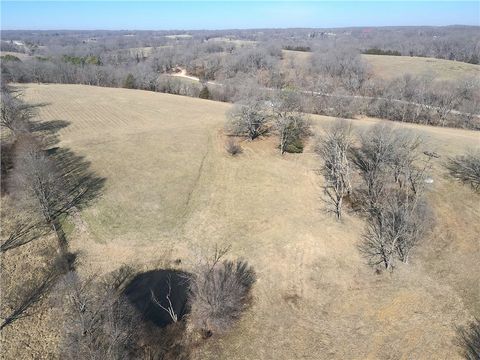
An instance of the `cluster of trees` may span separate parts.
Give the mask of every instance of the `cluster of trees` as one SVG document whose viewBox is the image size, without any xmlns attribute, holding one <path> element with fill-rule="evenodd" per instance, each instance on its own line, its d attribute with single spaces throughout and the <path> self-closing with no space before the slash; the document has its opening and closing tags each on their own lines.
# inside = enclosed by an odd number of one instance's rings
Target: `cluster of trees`
<svg viewBox="0 0 480 360">
<path fill-rule="evenodd" d="M 397 56 L 401 56 L 401 54 L 399 51 L 385 50 L 380 49 L 376 48 L 369 48 L 371 49 L 367 49 L 362 52 L 363 54 L 378 55 Z"/>
<path fill-rule="evenodd" d="M 47 236 L 53 236 L 56 240 L 56 250 L 47 261 L 50 265 L 39 271 L 31 269 L 34 275 L 24 276 L 28 280 L 23 283 L 14 284 L 7 299 L 13 299 L 10 306 L 11 313 L 4 316 L 2 328 L 27 315 L 30 307 L 40 300 L 62 275 L 73 268 L 75 256 L 68 251 L 68 243 L 63 227 L 65 218 L 87 204 L 95 197 L 103 183 L 103 179 L 97 177 L 88 170 L 88 163 L 65 148 L 55 147 L 56 141 L 54 133 L 67 124 L 62 121 L 40 122 L 34 121 L 37 105 L 31 105 L 24 102 L 17 90 L 5 86 L 2 87 L 0 124 L 3 128 L 2 133 L 2 200 L 8 199 L 9 213 L 2 212 L 2 241 L 0 248 L 1 256 L 9 256 L 13 249 L 17 249 L 16 254 L 33 241 L 41 241 Z M 22 289 L 19 296 L 16 286 Z M 19 274 L 8 274 L 13 277 Z"/>
<path fill-rule="evenodd" d="M 463 183 L 471 186 L 475 191 L 480 192 L 480 151 L 471 151 L 466 154 L 450 158 L 447 162 L 446 166 L 451 176 L 456 179 Z"/>
<path fill-rule="evenodd" d="M 252 267 L 245 261 L 224 259 L 229 248 L 216 248 L 212 255 L 199 261 L 193 268 L 191 273 L 181 272 L 174 270 L 155 270 L 141 274 L 132 267 L 124 266 L 102 277 L 92 276 L 82 281 L 75 272 L 68 272 L 58 284 L 56 289 L 58 306 L 64 310 L 65 333 L 60 351 L 63 358 L 70 359 L 86 358 L 101 359 L 127 359 L 138 358 L 171 359 L 188 359 L 192 348 L 199 345 L 201 340 L 214 336 L 220 336 L 230 331 L 242 314 L 251 304 L 251 289 L 256 280 L 256 275 Z M 158 314 L 165 315 L 166 323 L 157 323 Z M 187 294 L 186 300 L 182 296 L 182 292 Z"/>
<path fill-rule="evenodd" d="M 334 116 L 347 117 L 362 114 L 393 120 L 454 127 L 479 128 L 480 84 L 475 80 L 440 82 L 427 75 L 418 77 L 406 76 L 390 81 L 386 81 L 373 77 L 368 65 L 360 56 L 359 44 L 368 43 L 367 39 L 379 36 L 379 32 L 365 34 L 347 29 L 341 32 L 315 33 L 300 30 L 282 31 L 268 31 L 262 35 L 243 31 L 230 35 L 234 39 L 254 39 L 258 42 L 244 44 L 229 42 L 226 36 L 214 40 L 207 31 L 173 40 L 162 35 L 158 36 L 164 40 L 158 42 L 151 32 L 131 34 L 118 33 L 118 44 L 105 43 L 115 38 L 113 33 L 100 33 L 94 42 L 73 41 L 78 37 L 85 37 L 87 33 L 71 34 L 45 35 L 49 41 L 28 40 L 28 36 L 21 37 L 23 41 L 36 43 L 42 49 L 37 55 L 20 61 L 2 61 L 2 75 L 9 81 L 20 82 L 75 83 L 102 86 L 132 88 L 191 96 L 231 102 L 237 101 L 244 86 L 249 84 L 258 88 L 275 89 L 295 88 L 311 100 L 304 106 L 303 111 Z M 312 49 L 311 61 L 284 61 L 281 47 Z M 203 82 L 212 82 L 203 86 L 199 82 L 169 76 L 179 68 L 185 69 L 189 75 L 197 77 Z M 371 47 L 364 47 L 376 52 L 396 54 L 395 45 L 387 50 L 376 43 Z M 147 48 L 125 48 L 134 44 L 153 45 Z M 428 31 L 419 29 L 422 36 L 430 36 Z M 438 43 L 439 34 L 435 41 L 431 37 L 430 42 Z M 455 34 L 463 33 L 451 30 Z"/>
<path fill-rule="evenodd" d="M 2 321 L 0 330 L 31 314 L 32 307 L 48 296 L 57 303 L 65 329 L 60 350 L 61 356 L 68 359 L 86 358 L 100 359 L 159 358 L 186 358 L 196 339 L 191 333 L 199 333 L 204 338 L 228 332 L 250 304 L 250 292 L 256 278 L 253 268 L 244 260 L 225 260 L 228 248 L 216 249 L 212 257 L 200 260 L 182 279 L 181 284 L 187 293 L 186 312 L 181 313 L 171 304 L 177 302 L 168 278 L 168 291 L 147 292 L 142 301 L 157 307 L 157 311 L 167 313 L 173 325 L 163 329 L 152 326 L 144 310 L 136 308 L 127 295 L 126 288 L 139 273 L 135 269 L 123 267 L 105 276 L 94 276 L 82 279 L 76 271 L 76 255 L 69 252 L 67 237 L 63 229 L 66 218 L 90 203 L 98 194 L 104 181 L 89 171 L 88 164 L 69 150 L 58 147 L 55 132 L 67 124 L 55 122 L 37 122 L 35 116 L 38 105 L 26 104 L 17 90 L 6 86 L 2 90 L 0 123 L 2 127 L 2 168 L 2 203 L 8 203 L 9 211 L 2 210 L 2 239 L 0 250 L 3 260 L 11 256 L 15 257 L 25 251 L 32 255 L 32 245 L 53 236 L 57 245 L 48 247 L 42 243 L 40 251 L 46 257 L 40 269 L 34 261 L 27 262 L 23 253 L 20 275 L 15 271 L 4 275 L 2 299 Z"/>
<path fill-rule="evenodd" d="M 284 90 L 275 93 L 271 96 L 252 98 L 237 103 L 229 113 L 226 129 L 230 135 L 246 137 L 250 140 L 254 140 L 259 137 L 272 133 L 276 134 L 278 138 L 278 147 L 281 154 L 288 153 L 298 153 L 303 151 L 304 143 L 305 138 L 310 135 L 310 122 L 306 116 L 301 112 L 301 101 L 297 92 L 289 90 Z M 227 145 L 227 151 L 233 154 L 235 147 L 231 145 Z"/>
<path fill-rule="evenodd" d="M 343 210 L 344 200 L 348 198 L 350 206 L 366 218 L 367 224 L 360 247 L 361 252 L 372 266 L 383 265 L 385 269 L 393 270 L 396 261 L 408 262 L 411 252 L 432 226 L 432 212 L 425 197 L 425 189 L 428 182 L 427 174 L 431 157 L 420 152 L 421 139 L 403 130 L 390 128 L 384 125 L 378 125 L 361 134 L 356 142 L 350 125 L 346 123 L 337 123 L 327 131 L 316 150 L 323 160 L 322 171 L 325 178 L 325 191 L 330 208 L 340 220 Z"/>
</svg>

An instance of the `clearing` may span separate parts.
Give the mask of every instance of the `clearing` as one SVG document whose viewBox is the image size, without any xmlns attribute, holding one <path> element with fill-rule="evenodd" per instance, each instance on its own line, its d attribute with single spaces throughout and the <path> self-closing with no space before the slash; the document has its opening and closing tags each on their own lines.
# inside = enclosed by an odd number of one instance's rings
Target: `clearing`
<svg viewBox="0 0 480 360">
<path fill-rule="evenodd" d="M 362 54 L 361 57 L 367 62 L 374 76 L 388 80 L 400 77 L 405 74 L 411 74 L 412 76 L 429 75 L 434 76 L 436 80 L 440 81 L 447 80 L 458 80 L 480 78 L 480 65 L 471 64 L 462 62 L 432 58 L 401 56 L 373 55 Z M 293 62 L 297 65 L 301 65 L 310 60 L 313 53 L 287 50 L 283 50 L 284 59 L 282 60 L 287 64 Z"/>
</svg>

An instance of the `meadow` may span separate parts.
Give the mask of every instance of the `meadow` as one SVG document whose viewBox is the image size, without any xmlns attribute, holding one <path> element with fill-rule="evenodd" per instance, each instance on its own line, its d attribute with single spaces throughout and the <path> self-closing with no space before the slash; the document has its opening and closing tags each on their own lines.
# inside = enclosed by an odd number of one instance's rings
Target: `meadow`
<svg viewBox="0 0 480 360">
<path fill-rule="evenodd" d="M 106 180 L 101 196 L 70 225 L 70 247 L 81 255 L 77 272 L 83 277 L 105 274 L 127 264 L 148 268 L 161 265 L 189 270 L 198 256 L 211 250 L 216 245 L 231 245 L 231 256 L 246 258 L 254 267 L 259 278 L 253 289 L 253 305 L 227 337 L 210 340 L 194 351 L 193 357 L 200 359 L 362 359 L 461 358 L 455 343 L 458 326 L 464 325 L 480 312 L 480 295 L 478 291 L 480 246 L 478 242 L 480 209 L 478 194 L 449 178 L 442 164 L 448 158 L 479 145 L 480 135 L 474 131 L 397 123 L 391 125 L 410 129 L 425 138 L 424 150 L 438 152 L 431 175 L 433 180 L 428 193 L 437 219 L 434 231 L 419 246 L 408 265 L 400 264 L 394 273 L 376 274 L 360 255 L 357 248 L 364 225 L 362 218 L 348 212 L 341 223 L 324 211 L 323 178 L 317 173 L 321 163 L 314 151 L 315 135 L 310 138 L 303 153 L 280 155 L 273 138 L 267 137 L 252 141 L 241 141 L 244 153 L 235 158 L 226 154 L 223 127 L 230 104 L 173 95 L 136 90 L 106 88 L 80 85 L 22 84 L 27 101 L 47 104 L 40 108 L 39 120 L 64 120 L 70 124 L 59 131 L 60 145 L 71 149 L 89 161 L 92 170 Z M 37 350 L 47 346 L 41 339 L 47 330 L 35 325 L 56 321 L 52 308 L 45 305 L 31 317 L 15 324 L 2 333 L 6 358 L 26 358 L 18 339 L 29 343 L 35 358 L 50 358 L 55 355 Z M 314 132 L 318 136 L 335 118 L 311 115 Z M 382 120 L 367 118 L 350 120 L 356 131 L 363 131 Z M 54 349 L 62 330 L 61 326 L 50 339 L 49 348 Z"/>
</svg>

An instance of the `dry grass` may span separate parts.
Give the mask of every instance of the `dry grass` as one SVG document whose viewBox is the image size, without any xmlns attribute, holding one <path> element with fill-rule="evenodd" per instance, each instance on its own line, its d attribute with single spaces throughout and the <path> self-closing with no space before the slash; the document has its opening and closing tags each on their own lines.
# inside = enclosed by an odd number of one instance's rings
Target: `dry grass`
<svg viewBox="0 0 480 360">
<path fill-rule="evenodd" d="M 477 65 L 454 61 L 441 59 L 403 56 L 369 55 L 361 55 L 368 63 L 376 76 L 386 79 L 393 79 L 407 73 L 416 76 L 426 74 L 431 74 L 438 80 L 448 80 L 471 79 L 480 77 L 480 65 Z"/>
<path fill-rule="evenodd" d="M 27 54 L 18 52 L 12 52 L 2 51 L 1 53 L 0 51 L 0 56 L 4 56 L 9 55 L 14 56 L 21 60 L 22 61 L 31 58 L 31 56 Z"/>
<path fill-rule="evenodd" d="M 362 57 L 370 67 L 370 69 L 374 76 L 388 80 L 400 77 L 405 74 L 410 74 L 414 76 L 431 75 L 437 80 L 441 81 L 446 80 L 456 80 L 471 79 L 480 77 L 480 65 L 477 65 L 454 61 L 441 59 L 403 56 L 367 55 L 362 55 Z M 287 64 L 294 62 L 297 66 L 305 64 L 310 60 L 312 53 L 306 52 L 283 50 L 283 61 Z"/>
<path fill-rule="evenodd" d="M 209 341 L 193 355 L 199 359 L 354 359 L 461 358 L 454 344 L 456 326 L 465 324 L 480 311 L 478 287 L 480 269 L 479 229 L 479 195 L 447 178 L 440 163 L 445 157 L 462 153 L 469 147 L 478 146 L 479 132 L 409 125 L 427 138 L 430 149 L 443 156 L 436 162 L 431 195 L 438 217 L 437 230 L 413 257 L 410 265 L 401 267 L 393 274 L 376 275 L 365 265 L 356 248 L 364 224 L 358 217 L 348 214 L 340 224 L 322 210 L 322 178 L 317 175 L 319 165 L 311 142 L 302 154 L 279 156 L 273 139 L 244 142 L 244 153 L 234 158 L 225 153 L 222 129 L 228 104 L 152 92 L 71 85 L 28 85 L 25 92 L 30 101 L 51 103 L 40 111 L 43 120 L 62 119 L 72 123 L 60 132 L 61 143 L 90 160 L 93 171 L 107 179 L 103 196 L 80 214 L 84 226 L 72 233 L 72 248 L 82 251 L 80 273 L 106 273 L 125 263 L 149 266 L 165 258 L 181 259 L 183 267 L 191 268 L 197 252 L 206 252 L 216 244 L 232 244 L 231 256 L 246 258 L 256 271 L 258 280 L 253 289 L 254 304 L 233 331 L 223 339 Z M 317 132 L 332 118 L 311 116 Z M 364 128 L 377 120 L 353 120 L 354 128 Z M 38 358 L 29 348 L 24 348 L 23 359 Z M 13 358 L 14 351 L 7 348 L 4 356 Z"/>
</svg>

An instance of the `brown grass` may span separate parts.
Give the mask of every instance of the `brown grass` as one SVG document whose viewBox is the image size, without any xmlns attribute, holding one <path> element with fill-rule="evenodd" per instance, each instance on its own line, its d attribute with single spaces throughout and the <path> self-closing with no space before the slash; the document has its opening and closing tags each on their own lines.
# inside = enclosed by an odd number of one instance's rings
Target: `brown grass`
<svg viewBox="0 0 480 360">
<path fill-rule="evenodd" d="M 397 78 L 407 73 L 416 76 L 427 74 L 431 74 L 438 80 L 452 80 L 471 79 L 480 77 L 480 65 L 477 65 L 454 61 L 441 59 L 417 57 L 399 56 L 373 55 L 361 55 L 370 66 L 374 74 L 380 78 L 389 79 Z"/>
<path fill-rule="evenodd" d="M 446 156 L 462 153 L 468 146 L 478 146 L 479 132 L 398 124 L 414 129 L 426 137 L 429 149 L 443 156 L 436 162 L 431 196 L 438 218 L 437 229 L 412 258 L 411 265 L 399 267 L 394 274 L 375 274 L 364 262 L 356 247 L 364 224 L 359 218 L 348 213 L 340 224 L 322 210 L 322 178 L 317 175 L 318 163 L 311 140 L 302 154 L 279 156 L 273 138 L 244 143 L 243 155 L 231 158 L 225 151 L 222 130 L 228 104 L 152 92 L 73 85 L 27 85 L 26 94 L 30 101 L 51 103 L 40 111 L 43 120 L 62 119 L 72 123 L 60 131 L 61 143 L 87 158 L 98 175 L 107 178 L 103 196 L 80 214 L 83 222 L 82 230 L 71 233 L 72 249 L 83 253 L 79 270 L 82 274 L 110 272 L 124 263 L 150 267 L 165 258 L 181 259 L 186 271 L 193 266 L 194 257 L 218 244 L 232 244 L 231 256 L 246 258 L 256 271 L 258 280 L 253 289 L 254 304 L 233 331 L 222 339 L 208 341 L 193 354 L 197 359 L 393 359 L 461 358 L 454 344 L 455 327 L 464 324 L 480 311 L 478 287 L 480 270 L 479 221 L 479 195 L 449 179 L 440 164 Z M 333 119 L 321 116 L 312 116 L 316 132 Z M 365 119 L 352 121 L 356 128 L 364 128 L 379 120 Z M 4 357 L 12 360 L 19 350 L 12 348 L 12 340 L 5 349 Z M 42 358 L 28 348 L 23 348 L 22 359 Z M 14 326 L 8 336 L 15 336 L 15 326 L 25 326 L 32 320 L 26 319 Z"/>
<path fill-rule="evenodd" d="M 480 65 L 477 65 L 454 61 L 441 59 L 403 56 L 367 55 L 362 55 L 362 57 L 370 67 L 370 70 L 374 76 L 388 80 L 400 77 L 406 74 L 411 74 L 412 76 L 431 75 L 438 81 L 472 79 L 480 77 Z M 297 66 L 305 64 L 310 60 L 312 53 L 307 52 L 291 51 L 283 50 L 283 60 L 285 64 L 295 63 Z"/>
</svg>

